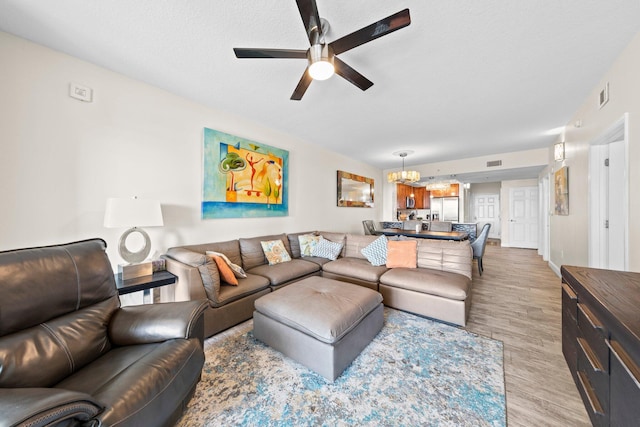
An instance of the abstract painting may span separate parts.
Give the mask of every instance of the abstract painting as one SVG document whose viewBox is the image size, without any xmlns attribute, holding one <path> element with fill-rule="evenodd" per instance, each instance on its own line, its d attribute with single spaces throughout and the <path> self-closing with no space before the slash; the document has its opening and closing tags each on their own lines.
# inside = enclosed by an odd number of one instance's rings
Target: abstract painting
<svg viewBox="0 0 640 427">
<path fill-rule="evenodd" d="M 555 172 L 555 215 L 569 215 L 569 201 L 568 178 L 568 169 L 566 166 L 561 168 Z"/>
<path fill-rule="evenodd" d="M 203 142 L 203 188 L 202 219 L 284 216 L 288 216 L 288 151 L 280 149 L 215 130 L 205 128 Z"/>
</svg>

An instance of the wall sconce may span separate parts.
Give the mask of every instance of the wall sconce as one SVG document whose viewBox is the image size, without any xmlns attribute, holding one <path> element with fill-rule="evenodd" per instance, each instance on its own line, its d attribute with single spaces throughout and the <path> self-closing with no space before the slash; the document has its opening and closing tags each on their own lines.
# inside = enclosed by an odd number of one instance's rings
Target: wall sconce
<svg viewBox="0 0 640 427">
<path fill-rule="evenodd" d="M 555 161 L 563 161 L 565 158 L 565 143 L 563 142 L 559 142 L 554 145 L 554 157 Z"/>
</svg>

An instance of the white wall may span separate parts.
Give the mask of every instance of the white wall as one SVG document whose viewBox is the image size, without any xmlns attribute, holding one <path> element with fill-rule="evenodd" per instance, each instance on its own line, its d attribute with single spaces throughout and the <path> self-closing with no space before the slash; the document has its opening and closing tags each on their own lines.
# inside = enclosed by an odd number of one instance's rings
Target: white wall
<svg viewBox="0 0 640 427">
<path fill-rule="evenodd" d="M 286 134 L 198 104 L 151 86 L 13 36 L 0 31 L 0 139 L 1 143 L 0 166 L 0 250 L 58 243 L 93 237 L 103 237 L 109 245 L 108 253 L 114 265 L 121 261 L 116 250 L 117 240 L 124 230 L 102 228 L 104 209 L 107 197 L 131 197 L 159 199 L 162 203 L 165 227 L 148 229 L 154 247 L 151 253 L 163 253 L 169 246 L 221 240 L 272 233 L 325 229 L 362 233 L 361 219 L 380 219 L 381 206 L 384 202 L 380 191 L 375 209 L 357 208 L 337 208 L 336 203 L 336 170 L 343 170 L 376 179 L 376 188 L 383 179 L 379 169 L 328 151 Z M 290 154 L 290 170 L 289 217 L 272 218 L 200 220 L 202 135 L 204 126 L 288 150 Z M 71 81 L 94 89 L 94 102 L 84 103 L 68 97 L 68 88 Z"/>
<path fill-rule="evenodd" d="M 551 245 L 550 263 L 558 267 L 564 264 L 588 266 L 588 222 L 589 144 L 601 135 L 628 111 L 629 119 L 628 125 L 629 203 L 628 215 L 630 228 L 628 232 L 629 250 L 629 270 L 640 272 L 640 182 L 640 77 L 640 32 L 631 42 L 591 92 L 565 127 L 565 144 L 566 160 L 562 162 L 553 162 L 553 149 L 549 150 L 549 163 L 554 165 L 553 172 L 564 165 L 568 166 L 569 179 L 569 216 L 552 215 L 550 223 Z M 607 81 L 609 84 L 609 101 L 599 110 L 597 101 L 598 95 Z"/>
</svg>

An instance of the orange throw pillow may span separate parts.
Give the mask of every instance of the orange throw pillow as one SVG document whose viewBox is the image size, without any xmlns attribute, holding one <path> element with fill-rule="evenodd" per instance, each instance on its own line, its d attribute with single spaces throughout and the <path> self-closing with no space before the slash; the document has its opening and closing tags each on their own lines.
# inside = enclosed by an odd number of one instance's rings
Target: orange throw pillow
<svg viewBox="0 0 640 427">
<path fill-rule="evenodd" d="M 215 261 L 219 271 L 222 280 L 228 284 L 232 285 L 237 286 L 239 283 L 232 270 L 222 258 L 222 257 L 215 255 L 208 255 Z"/>
<path fill-rule="evenodd" d="M 417 240 L 392 241 L 390 240 L 387 245 L 387 255 L 386 266 L 389 268 L 417 268 Z"/>
</svg>

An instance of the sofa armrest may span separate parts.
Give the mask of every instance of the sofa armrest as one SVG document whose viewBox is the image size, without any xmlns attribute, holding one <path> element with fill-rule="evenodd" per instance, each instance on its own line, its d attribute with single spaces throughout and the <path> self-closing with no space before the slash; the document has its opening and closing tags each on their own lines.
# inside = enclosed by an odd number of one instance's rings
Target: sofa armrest
<svg viewBox="0 0 640 427">
<path fill-rule="evenodd" d="M 68 390 L 52 388 L 0 388 L 0 426 L 16 426 L 20 425 L 39 426 L 54 426 L 60 423 L 64 425 L 72 425 L 68 422 L 75 419 L 78 423 L 90 420 L 103 410 L 102 406 L 88 394 Z"/>
<path fill-rule="evenodd" d="M 203 326 L 203 312 L 209 304 L 206 300 L 189 301 L 122 307 L 115 312 L 109 324 L 109 336 L 113 344 L 120 346 L 160 342 L 170 339 L 182 338 L 186 339 L 193 338 L 199 338 L 202 342 Z"/>
</svg>

